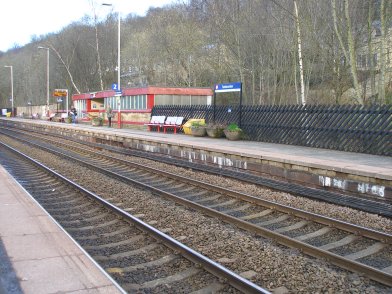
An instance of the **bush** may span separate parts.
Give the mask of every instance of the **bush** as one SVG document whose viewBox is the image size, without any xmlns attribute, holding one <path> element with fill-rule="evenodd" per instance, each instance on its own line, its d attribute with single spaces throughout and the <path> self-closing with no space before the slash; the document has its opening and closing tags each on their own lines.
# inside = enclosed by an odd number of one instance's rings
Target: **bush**
<svg viewBox="0 0 392 294">
<path fill-rule="evenodd" d="M 204 127 L 207 125 L 203 122 L 198 121 L 194 121 L 191 123 L 191 127 Z"/>
<path fill-rule="evenodd" d="M 242 129 L 238 127 L 240 126 L 236 125 L 238 124 L 232 123 L 228 125 L 226 129 L 228 131 L 242 131 Z"/>
<path fill-rule="evenodd" d="M 93 119 L 92 117 L 91 124 L 94 126 L 102 126 L 103 124 L 103 118 L 101 117 L 94 117 Z"/>
<path fill-rule="evenodd" d="M 209 137 L 218 138 L 223 137 L 225 126 L 222 124 L 217 124 L 209 123 L 207 126 L 207 134 Z"/>
</svg>

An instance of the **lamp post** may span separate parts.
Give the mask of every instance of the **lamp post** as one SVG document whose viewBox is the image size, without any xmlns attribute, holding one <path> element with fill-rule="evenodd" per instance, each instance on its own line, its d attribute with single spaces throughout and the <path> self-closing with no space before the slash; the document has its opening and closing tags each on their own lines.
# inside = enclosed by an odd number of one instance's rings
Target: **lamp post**
<svg viewBox="0 0 392 294">
<path fill-rule="evenodd" d="M 3 67 L 10 68 L 10 72 L 11 88 L 11 108 L 12 106 L 11 113 L 11 117 L 15 116 L 14 115 L 14 92 L 13 88 L 14 90 L 13 81 L 13 66 L 11 65 L 6 65 Z"/>
<path fill-rule="evenodd" d="M 57 109 L 56 113 L 60 112 L 59 111 L 59 103 L 62 103 L 63 101 L 61 97 L 57 98 Z"/>
<path fill-rule="evenodd" d="M 121 80 L 120 75 L 121 69 L 120 71 L 121 61 L 121 51 L 120 53 L 121 36 L 120 31 L 121 33 L 121 22 L 120 13 L 119 11 L 117 12 L 118 16 L 118 42 L 117 46 L 118 51 L 117 70 L 117 91 L 121 91 Z M 117 98 L 120 98 L 117 102 L 118 104 L 118 128 L 121 128 L 121 100 L 121 96 Z M 102 3 L 103 6 L 112 6 L 113 8 L 113 4 L 109 3 Z"/>
<path fill-rule="evenodd" d="M 32 111 L 32 103 L 30 100 L 28 103 L 30 110 L 30 118 L 32 119 L 33 118 Z"/>
<path fill-rule="evenodd" d="M 47 50 L 47 93 L 46 110 L 46 115 L 49 116 L 49 85 L 49 48 L 47 47 L 38 46 L 38 49 L 42 49 Z"/>
<path fill-rule="evenodd" d="M 121 25 L 120 12 L 118 11 L 118 48 L 118 54 L 117 67 L 118 73 L 117 71 L 118 90 L 121 90 L 120 72 L 120 62 L 121 58 L 120 57 L 121 55 L 120 50 L 121 36 L 120 31 L 121 33 Z M 102 3 L 103 6 L 112 6 L 113 8 L 113 4 L 109 3 Z"/>
</svg>

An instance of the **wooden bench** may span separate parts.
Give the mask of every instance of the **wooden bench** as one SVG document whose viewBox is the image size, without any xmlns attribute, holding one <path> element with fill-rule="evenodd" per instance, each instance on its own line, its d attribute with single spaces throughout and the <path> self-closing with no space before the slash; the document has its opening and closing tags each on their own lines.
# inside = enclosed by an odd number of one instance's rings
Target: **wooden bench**
<svg viewBox="0 0 392 294">
<path fill-rule="evenodd" d="M 60 119 L 61 122 L 66 122 L 64 121 L 68 118 L 68 114 L 66 113 L 62 113 Z"/>
<path fill-rule="evenodd" d="M 157 132 L 160 132 L 160 127 L 164 125 L 166 116 L 152 116 L 150 122 L 146 124 L 145 124 L 148 128 L 149 131 L 152 131 L 152 128 L 156 127 L 157 128 Z"/>
<path fill-rule="evenodd" d="M 176 134 L 178 129 L 180 129 L 182 125 L 182 123 L 184 119 L 184 117 L 168 117 L 162 127 L 163 127 L 164 133 L 166 133 L 167 129 L 173 129 L 174 134 Z"/>
<path fill-rule="evenodd" d="M 56 115 L 57 114 L 53 113 L 49 115 L 48 120 L 50 121 L 54 120 L 53 119 Z"/>
</svg>

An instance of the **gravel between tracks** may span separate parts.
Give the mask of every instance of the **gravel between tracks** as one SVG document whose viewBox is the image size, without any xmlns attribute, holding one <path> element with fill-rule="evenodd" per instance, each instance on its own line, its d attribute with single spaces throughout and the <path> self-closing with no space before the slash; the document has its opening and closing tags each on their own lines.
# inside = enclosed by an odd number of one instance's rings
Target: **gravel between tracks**
<svg viewBox="0 0 392 294">
<path fill-rule="evenodd" d="M 117 196 L 122 199 L 125 207 L 133 207 L 133 215 L 142 214 L 141 219 L 160 229 L 170 229 L 169 234 L 194 249 L 206 255 L 238 273 L 253 271 L 257 274 L 251 281 L 271 290 L 280 287 L 283 292 L 292 293 L 390 293 L 391 289 L 383 286 L 351 273 L 340 269 L 320 260 L 305 256 L 296 250 L 288 249 L 263 238 L 255 236 L 219 221 L 160 198 L 149 193 L 114 180 L 75 164 L 37 149 L 25 146 L 1 135 L 0 140 L 19 149 L 82 185 L 88 189 L 104 197 Z M 284 193 L 271 191 L 237 181 L 217 176 L 208 175 L 182 168 L 169 166 L 143 159 L 136 159 L 140 162 L 175 173 L 213 183 L 218 183 L 223 186 L 269 200 L 334 217 L 361 225 L 389 232 L 391 231 L 391 220 L 374 215 L 334 205 L 322 203 Z"/>
</svg>

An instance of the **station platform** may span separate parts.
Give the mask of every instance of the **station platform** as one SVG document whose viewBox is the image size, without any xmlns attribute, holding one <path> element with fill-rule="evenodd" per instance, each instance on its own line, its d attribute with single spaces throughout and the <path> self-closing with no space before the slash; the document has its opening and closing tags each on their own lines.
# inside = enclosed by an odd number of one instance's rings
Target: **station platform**
<svg viewBox="0 0 392 294">
<path fill-rule="evenodd" d="M 0 290 L 0 294 L 16 294 L 23 293 L 27 294 L 68 293 L 124 293 L 110 277 L 96 265 L 74 241 L 57 224 L 19 184 L 8 173 L 4 168 L 0 165 Z"/>
<path fill-rule="evenodd" d="M 109 128 L 105 126 L 98 127 L 83 123 L 71 124 L 47 121 L 15 118 L 0 118 L 0 125 L 21 127 L 27 129 L 42 129 L 49 133 L 70 134 L 78 139 L 133 149 L 163 154 L 193 162 L 208 164 L 223 168 L 234 169 L 291 183 L 295 183 L 314 188 L 341 193 L 361 198 L 392 204 L 392 157 L 347 152 L 298 146 L 249 141 L 230 141 L 224 138 L 195 137 L 190 135 L 148 131 L 146 126 L 143 130 L 128 128 Z"/>
<path fill-rule="evenodd" d="M 224 138 L 194 137 L 189 135 L 158 132 L 125 128 L 97 127 L 82 123 L 72 124 L 14 118 L 0 118 L 0 126 L 14 127 L 30 130 L 43 130 L 49 134 L 67 135 L 82 140 L 168 155 L 188 161 L 213 165 L 218 167 L 239 170 L 290 182 L 298 183 L 330 191 L 346 192 L 357 197 L 378 199 L 388 204 L 392 203 L 392 158 L 390 157 L 287 145 L 247 141 L 230 141 Z M 46 213 L 0 165 L 0 293 L 122 293 L 114 281 L 98 268 L 95 264 Z"/>
</svg>

